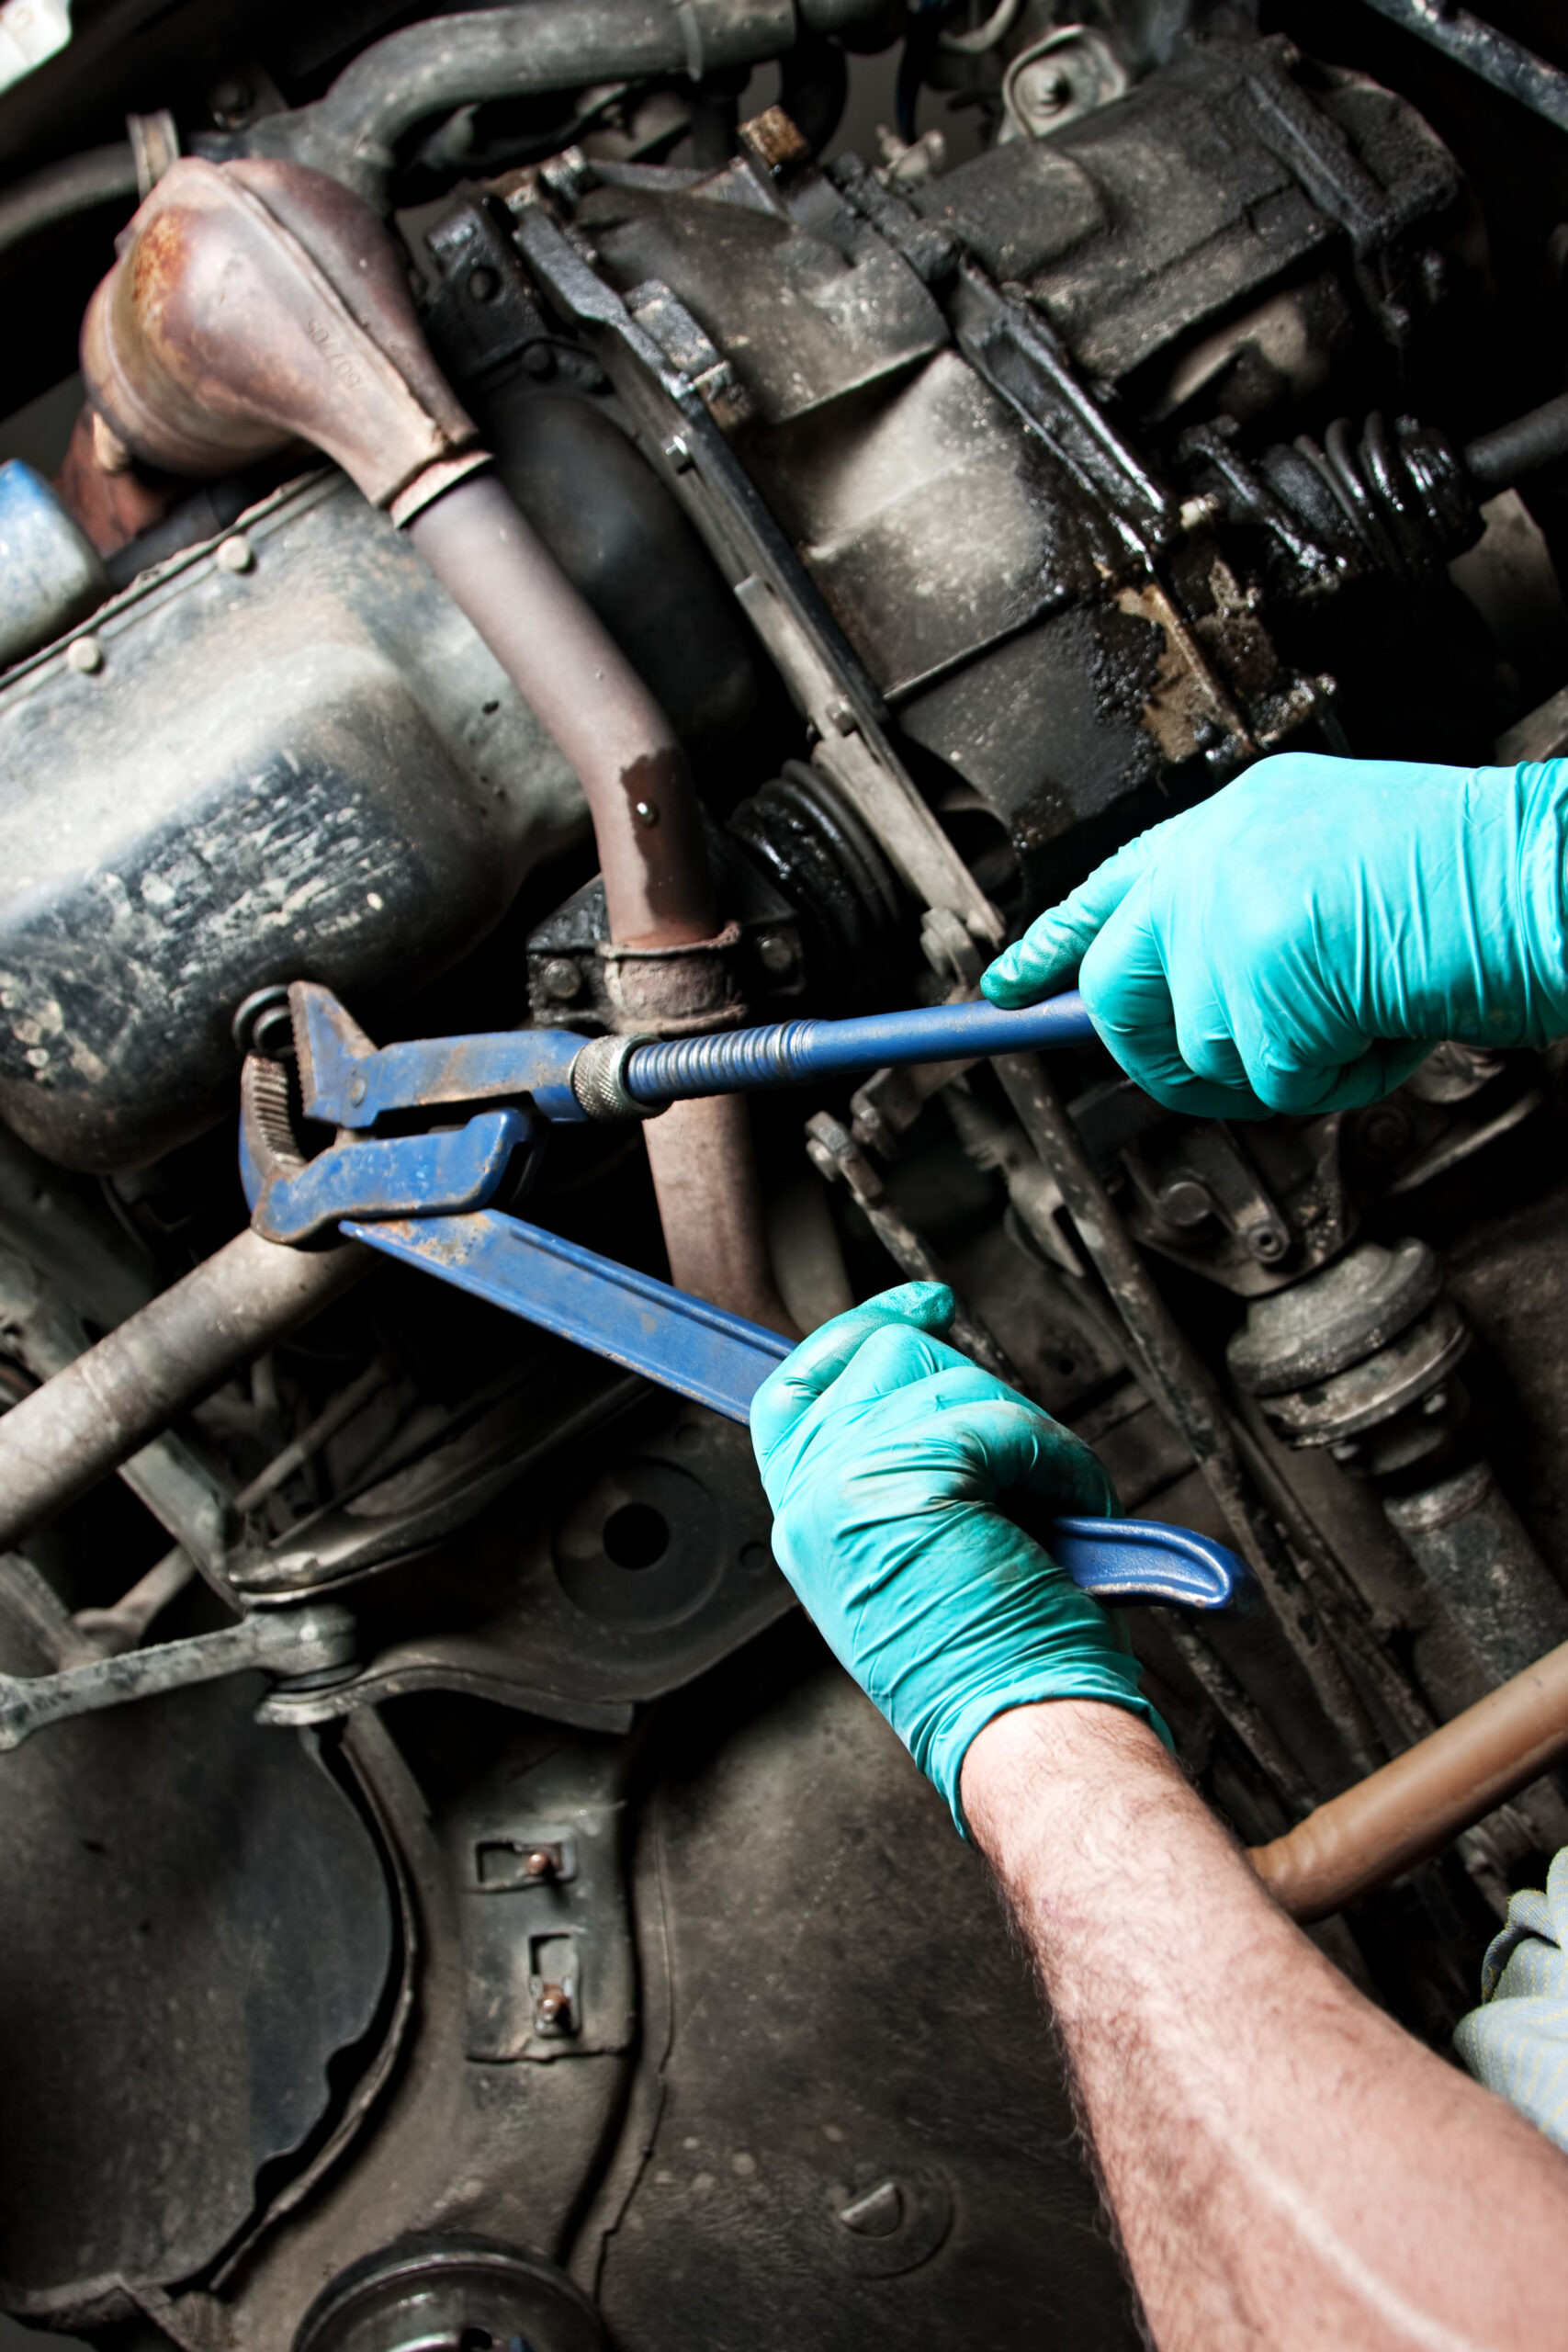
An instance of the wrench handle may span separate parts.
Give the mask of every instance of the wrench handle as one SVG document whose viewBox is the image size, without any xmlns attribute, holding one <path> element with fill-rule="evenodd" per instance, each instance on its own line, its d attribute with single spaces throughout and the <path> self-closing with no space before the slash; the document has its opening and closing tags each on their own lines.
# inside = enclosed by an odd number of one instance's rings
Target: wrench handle
<svg viewBox="0 0 1568 2352">
<path fill-rule="evenodd" d="M 792 1343 L 776 1333 L 512 1216 L 485 1211 L 399 1221 L 344 1224 L 344 1232 L 738 1421 L 746 1423 L 756 1391 L 791 1351 Z M 1052 1555 L 1079 1587 L 1107 1600 L 1165 1601 L 1202 1608 L 1223 1607 L 1233 1599 L 1247 1570 L 1227 1548 L 1196 1532 L 1153 1521 L 1069 1518 L 1054 1521 L 1044 1532 Z"/>
<path fill-rule="evenodd" d="M 693 1097 L 787 1086 L 866 1073 L 889 1065 L 964 1060 L 1089 1042 L 1095 1034 L 1079 991 L 1073 989 L 1035 1005 L 1009 1010 L 980 1000 L 836 1020 L 803 1019 L 774 1025 L 637 1045 L 626 1057 L 622 1081 L 633 1100 L 649 1108 Z"/>
</svg>

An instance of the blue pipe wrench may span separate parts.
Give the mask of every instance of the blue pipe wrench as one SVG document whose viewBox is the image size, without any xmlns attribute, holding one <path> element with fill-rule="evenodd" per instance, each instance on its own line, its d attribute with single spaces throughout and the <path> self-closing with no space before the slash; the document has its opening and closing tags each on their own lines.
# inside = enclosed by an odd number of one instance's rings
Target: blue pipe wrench
<svg viewBox="0 0 1568 2352">
<path fill-rule="evenodd" d="M 1077 995 L 1013 1014 L 979 1003 L 841 1023 L 803 1023 L 665 1044 L 532 1031 L 375 1048 L 325 989 L 301 982 L 289 991 L 304 1114 L 338 1125 L 338 1140 L 308 1159 L 295 1135 L 287 1067 L 253 1054 L 242 1080 L 241 1169 L 257 1231 L 299 1245 L 339 1231 L 744 1424 L 756 1391 L 793 1348 L 782 1336 L 490 1206 L 518 1153 L 536 1143 L 536 1120 L 605 1115 L 581 1106 L 611 1093 L 604 1069 L 636 1116 L 637 1078 L 657 1103 L 760 1083 L 863 1072 L 889 1064 L 1027 1049 L 1090 1034 Z M 1043 1532 L 1053 1555 L 1081 1588 L 1108 1601 L 1164 1601 L 1208 1609 L 1227 1605 L 1247 1573 L 1235 1555 L 1209 1537 L 1160 1521 L 1060 1518 Z M 384 1114 L 494 1100 L 504 1092 L 513 1100 L 442 1133 L 376 1136 L 363 1131 Z M 573 1069 L 591 1051 L 590 1078 L 574 1082 Z M 728 1059 L 691 1049 L 730 1047 Z"/>
</svg>

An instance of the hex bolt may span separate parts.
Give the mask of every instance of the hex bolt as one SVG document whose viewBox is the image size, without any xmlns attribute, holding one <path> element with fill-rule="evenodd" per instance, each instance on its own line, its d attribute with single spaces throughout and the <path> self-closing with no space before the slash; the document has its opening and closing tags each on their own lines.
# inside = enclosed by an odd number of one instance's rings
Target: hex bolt
<svg viewBox="0 0 1568 2352">
<path fill-rule="evenodd" d="M 1187 498 L 1180 505 L 1179 516 L 1179 525 L 1185 534 L 1191 535 L 1218 522 L 1224 513 L 1224 500 L 1216 493 L 1210 492 Z"/>
<path fill-rule="evenodd" d="M 85 636 L 73 639 L 67 649 L 66 661 L 73 670 L 84 675 L 96 674 L 104 666 L 104 654 L 100 644 L 96 637 Z"/>
<path fill-rule="evenodd" d="M 556 1855 L 547 1849 L 541 1847 L 529 1851 L 525 1857 L 523 1864 L 523 1877 L 532 1883 L 546 1883 L 555 1880 L 558 1865 Z"/>
<path fill-rule="evenodd" d="M 1214 1204 L 1206 1188 L 1197 1178 L 1183 1175 L 1173 1178 L 1158 1193 L 1158 1205 L 1161 1213 L 1170 1224 L 1182 1228 L 1195 1227 L 1213 1215 Z"/>
<path fill-rule="evenodd" d="M 209 95 L 208 104 L 214 121 L 221 129 L 232 130 L 241 128 L 254 105 L 254 94 L 248 84 L 239 77 L 230 77 L 219 83 Z"/>
<path fill-rule="evenodd" d="M 764 969 L 773 975 L 782 975 L 793 969 L 797 959 L 794 943 L 785 934 L 774 933 L 761 934 L 756 941 L 757 956 Z"/>
<path fill-rule="evenodd" d="M 565 1988 L 558 1984 L 546 1984 L 541 1987 L 535 2003 L 536 2023 L 544 2028 L 569 2026 L 570 2018 L 570 1998 Z"/>
<path fill-rule="evenodd" d="M 582 982 L 581 975 L 576 964 L 567 957 L 552 957 L 546 962 L 540 974 L 540 984 L 543 994 L 551 1001 L 564 1004 L 572 1001 L 581 993 Z"/>
</svg>

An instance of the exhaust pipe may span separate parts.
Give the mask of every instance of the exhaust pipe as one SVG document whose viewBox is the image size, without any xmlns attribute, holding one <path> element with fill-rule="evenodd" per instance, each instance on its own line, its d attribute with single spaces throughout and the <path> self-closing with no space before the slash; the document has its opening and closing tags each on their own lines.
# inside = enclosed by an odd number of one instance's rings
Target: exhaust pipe
<svg viewBox="0 0 1568 2352">
<path fill-rule="evenodd" d="M 106 428 L 138 460 L 178 474 L 217 475 L 302 440 L 325 452 L 410 536 L 577 770 L 592 815 L 604 881 L 623 1028 L 663 1035 L 732 1025 L 743 1012 L 728 983 L 727 931 L 715 903 L 699 808 L 684 755 L 664 712 L 492 474 L 474 426 L 432 359 L 412 309 L 399 250 L 372 211 L 334 179 L 299 164 L 254 158 L 220 166 L 189 157 L 173 164 L 129 226 L 116 266 L 93 295 L 83 330 L 83 364 L 90 401 Z M 645 1130 L 673 1281 L 712 1302 L 787 1332 L 768 1260 L 749 1121 L 740 1102 L 679 1104 Z"/>
</svg>

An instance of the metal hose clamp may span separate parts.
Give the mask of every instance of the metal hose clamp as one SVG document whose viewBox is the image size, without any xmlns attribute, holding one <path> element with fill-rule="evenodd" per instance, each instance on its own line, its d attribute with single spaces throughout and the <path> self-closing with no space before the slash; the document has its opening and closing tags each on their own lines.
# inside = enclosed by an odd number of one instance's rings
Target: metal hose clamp
<svg viewBox="0 0 1568 2352">
<path fill-rule="evenodd" d="M 645 1035 L 605 1035 L 587 1041 L 570 1064 L 570 1079 L 573 1095 L 591 1121 L 648 1120 L 657 1116 L 666 1104 L 647 1105 L 635 1100 L 625 1086 L 625 1070 L 631 1052 L 654 1041 Z"/>
</svg>

